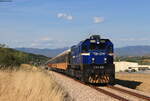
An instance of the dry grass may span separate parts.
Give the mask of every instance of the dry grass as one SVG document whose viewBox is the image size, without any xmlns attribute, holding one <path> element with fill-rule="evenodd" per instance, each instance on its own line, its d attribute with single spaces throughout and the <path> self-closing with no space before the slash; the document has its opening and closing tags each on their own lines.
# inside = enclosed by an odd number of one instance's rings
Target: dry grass
<svg viewBox="0 0 150 101">
<path fill-rule="evenodd" d="M 150 59 L 144 59 L 143 62 L 147 62 L 150 63 Z"/>
<path fill-rule="evenodd" d="M 38 70 L 35 70 L 35 67 L 33 72 L 33 70 L 29 71 L 22 70 L 16 71 L 1 71 L 0 69 L 0 101 L 62 101 L 66 100 L 65 98 L 67 95 L 63 89 L 51 78 L 51 76 L 45 73 Z"/>
<path fill-rule="evenodd" d="M 131 87 L 131 86 L 135 86 L 135 89 L 150 93 L 150 74 L 133 74 L 129 73 L 125 74 L 120 73 L 116 74 L 116 78 L 120 80 L 121 83 L 121 80 L 124 80 L 123 84 L 124 82 L 124 86 L 125 84 L 126 83 L 128 84 L 126 86 Z M 139 85 L 136 85 L 137 84 Z"/>
</svg>

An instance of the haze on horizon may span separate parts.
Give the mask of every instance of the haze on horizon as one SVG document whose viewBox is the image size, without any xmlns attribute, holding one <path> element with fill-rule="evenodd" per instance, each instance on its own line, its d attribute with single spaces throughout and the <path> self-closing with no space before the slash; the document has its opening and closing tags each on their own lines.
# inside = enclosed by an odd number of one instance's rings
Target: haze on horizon
<svg viewBox="0 0 150 101">
<path fill-rule="evenodd" d="M 101 0 L 59 0 L 17 0 L 12 0 L 12 2 L 0 2 L 0 43 L 4 43 L 12 47 L 44 48 L 56 48 L 69 47 L 88 37 L 89 37 L 89 33 L 96 34 L 100 34 L 102 38 L 109 38 L 114 43 L 115 47 L 119 47 L 135 45 L 150 45 L 150 12 L 149 14 L 150 8 L 150 0 L 115 0 L 111 1 Z"/>
</svg>

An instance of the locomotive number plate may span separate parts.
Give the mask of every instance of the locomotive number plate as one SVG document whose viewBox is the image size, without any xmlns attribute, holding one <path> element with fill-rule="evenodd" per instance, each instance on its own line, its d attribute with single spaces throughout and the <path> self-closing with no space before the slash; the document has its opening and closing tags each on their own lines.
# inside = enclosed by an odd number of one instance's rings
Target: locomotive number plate
<svg viewBox="0 0 150 101">
<path fill-rule="evenodd" d="M 94 66 L 94 69 L 104 69 L 104 66 Z"/>
</svg>

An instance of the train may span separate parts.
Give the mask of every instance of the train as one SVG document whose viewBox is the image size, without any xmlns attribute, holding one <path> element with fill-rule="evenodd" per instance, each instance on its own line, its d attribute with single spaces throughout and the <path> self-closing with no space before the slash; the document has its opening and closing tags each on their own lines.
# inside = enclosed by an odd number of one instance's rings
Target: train
<svg viewBox="0 0 150 101">
<path fill-rule="evenodd" d="M 48 60 L 46 64 L 48 69 L 58 72 L 63 73 L 69 76 L 77 79 L 82 81 L 83 82 L 93 84 L 114 84 L 115 80 L 115 66 L 113 62 L 114 60 L 114 50 L 113 43 L 108 39 L 103 39 L 99 36 L 101 35 L 91 35 L 90 37 L 83 40 L 76 45 L 73 46 L 69 49 L 61 53 L 55 57 L 49 60 Z"/>
</svg>

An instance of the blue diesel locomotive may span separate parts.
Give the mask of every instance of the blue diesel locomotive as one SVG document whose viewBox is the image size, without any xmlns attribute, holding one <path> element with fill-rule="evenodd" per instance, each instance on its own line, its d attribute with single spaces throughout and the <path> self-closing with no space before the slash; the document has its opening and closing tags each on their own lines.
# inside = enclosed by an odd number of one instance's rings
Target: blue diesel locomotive
<svg viewBox="0 0 150 101">
<path fill-rule="evenodd" d="M 51 59 L 47 62 L 47 65 L 49 69 L 64 73 L 72 77 L 74 77 L 84 82 L 89 83 L 104 83 L 113 84 L 115 79 L 115 67 L 113 63 L 113 46 L 112 42 L 108 39 L 101 39 L 99 35 L 92 35 L 91 37 L 82 41 L 78 44 L 73 46 L 68 50 Z"/>
</svg>

